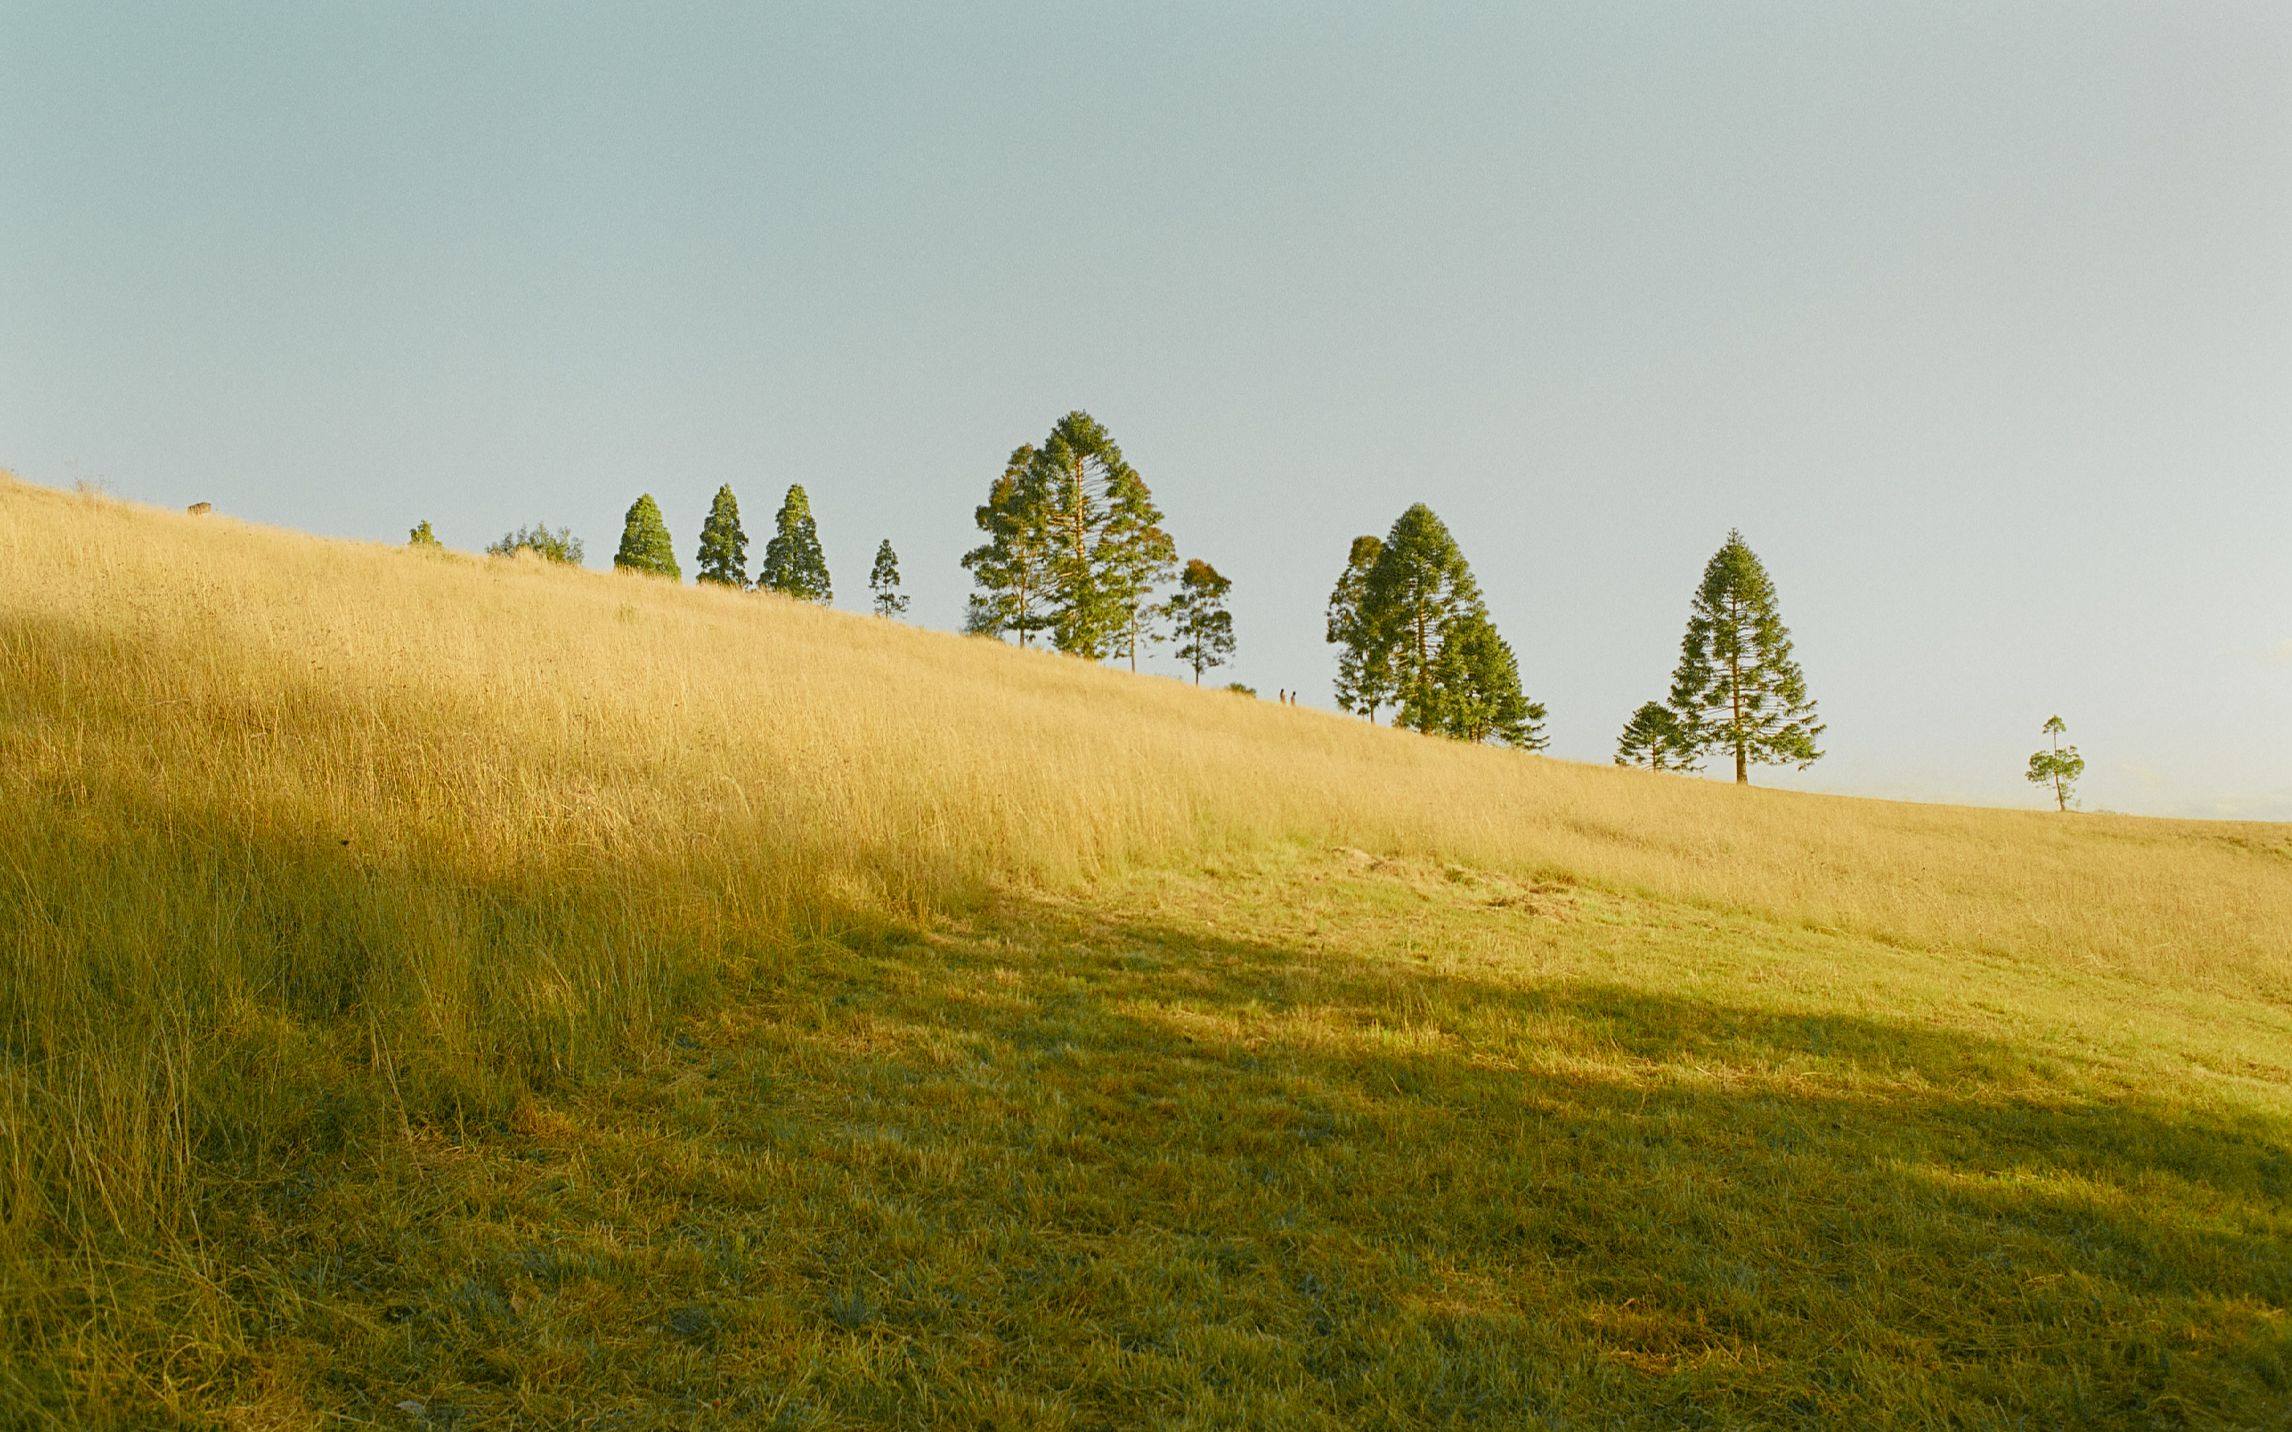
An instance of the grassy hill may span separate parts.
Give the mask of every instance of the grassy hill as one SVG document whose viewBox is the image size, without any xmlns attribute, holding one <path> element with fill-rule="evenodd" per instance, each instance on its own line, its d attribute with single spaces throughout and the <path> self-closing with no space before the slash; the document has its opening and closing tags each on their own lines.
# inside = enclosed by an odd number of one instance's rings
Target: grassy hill
<svg viewBox="0 0 2292 1432">
<path fill-rule="evenodd" d="M 2015 813 L 1813 797 L 1468 749 L 1343 719 L 774 600 L 604 574 L 333 542 L 0 482 L 0 1425 L 37 1427 L 2287 1426 L 2292 1383 L 2292 828 Z"/>
</svg>

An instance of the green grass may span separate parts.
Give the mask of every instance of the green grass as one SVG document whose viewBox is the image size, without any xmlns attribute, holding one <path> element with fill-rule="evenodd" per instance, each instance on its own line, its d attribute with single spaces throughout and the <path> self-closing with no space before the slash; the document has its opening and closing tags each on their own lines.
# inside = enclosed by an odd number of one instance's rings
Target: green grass
<svg viewBox="0 0 2292 1432">
<path fill-rule="evenodd" d="M 156 1348 L 161 1325 L 190 1329 L 176 1413 L 260 1422 L 265 1399 L 381 1426 L 789 1427 L 1926 1426 L 2284 1426 L 2292 1396 L 2292 1160 L 2286 1157 L 2292 1022 L 2283 1009 L 2193 996 L 2167 1012 L 2122 976 L 1960 960 L 1564 886 L 1305 849 L 1110 880 L 1087 899 L 1010 895 L 935 929 L 872 923 L 768 952 L 645 1057 L 531 1099 L 495 1127 L 434 1128 L 210 1190 L 198 1219 L 207 1248 L 231 1250 L 196 1306 L 111 1307 L 100 1321 Z"/>
</svg>

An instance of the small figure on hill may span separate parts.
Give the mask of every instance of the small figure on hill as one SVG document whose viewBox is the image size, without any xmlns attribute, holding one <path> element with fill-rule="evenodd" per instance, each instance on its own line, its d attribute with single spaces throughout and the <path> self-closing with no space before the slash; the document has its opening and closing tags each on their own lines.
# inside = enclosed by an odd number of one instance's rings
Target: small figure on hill
<svg viewBox="0 0 2292 1432">
<path fill-rule="evenodd" d="M 791 485 L 776 516 L 775 534 L 768 543 L 755 585 L 761 590 L 770 590 L 805 601 L 826 604 L 832 599 L 831 579 L 804 487 Z"/>
<path fill-rule="evenodd" d="M 904 614 L 909 606 L 909 599 L 901 590 L 901 580 L 897 555 L 887 537 L 879 545 L 869 579 L 875 613 L 887 617 L 897 617 Z"/>
<path fill-rule="evenodd" d="M 1187 562 L 1167 607 L 1178 643 L 1175 655 L 1192 670 L 1197 687 L 1204 673 L 1228 662 L 1235 651 L 1233 621 L 1225 602 L 1233 584 L 1205 560 L 1194 558 Z"/>
<path fill-rule="evenodd" d="M 1699 764 L 1696 754 L 1686 741 L 1676 715 L 1661 703 L 1649 701 L 1636 710 L 1621 733 L 1613 763 L 1621 766 L 1635 766 L 1664 771 L 1693 771 Z"/>
<path fill-rule="evenodd" d="M 1735 530 L 1710 560 L 1694 597 L 1669 702 L 1688 749 L 1698 757 L 1711 752 L 1733 754 L 1736 783 L 1747 784 L 1751 764 L 1791 764 L 1803 769 L 1823 756 L 1815 741 L 1825 731 L 1792 652 L 1789 632 L 1780 620 L 1775 587 L 1764 566 Z"/>
<path fill-rule="evenodd" d="M 741 524 L 737 502 L 730 485 L 719 486 L 702 529 L 696 560 L 698 581 L 744 589 L 748 583 L 746 563 L 747 539 Z"/>
<path fill-rule="evenodd" d="M 553 531 L 544 524 L 535 525 L 510 532 L 486 549 L 489 555 L 508 557 L 521 552 L 531 552 L 548 562 L 578 566 L 584 561 L 584 547 L 581 540 L 562 527 Z"/>
<path fill-rule="evenodd" d="M 2075 745 L 2062 746 L 2061 738 L 2067 730 L 2064 721 L 2056 713 L 2041 728 L 2049 738 L 2049 749 L 2036 752 L 2030 756 L 2025 778 L 2033 784 L 2052 787 L 2057 800 L 2057 809 L 2065 813 L 2074 797 L 2076 784 L 2083 774 L 2085 764 Z"/>
<path fill-rule="evenodd" d="M 425 549 L 442 549 L 442 544 L 433 531 L 431 523 L 426 519 L 410 530 L 407 545 L 412 548 Z"/>
<path fill-rule="evenodd" d="M 626 514 L 624 531 L 613 564 L 616 569 L 681 580 L 681 573 L 673 552 L 672 540 L 656 500 L 648 493 L 640 496 Z"/>
</svg>

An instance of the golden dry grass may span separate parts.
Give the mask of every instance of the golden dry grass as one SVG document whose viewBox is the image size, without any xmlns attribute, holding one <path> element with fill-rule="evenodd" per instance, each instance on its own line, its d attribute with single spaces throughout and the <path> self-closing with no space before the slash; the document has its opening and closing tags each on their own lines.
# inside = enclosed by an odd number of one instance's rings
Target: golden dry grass
<svg viewBox="0 0 2292 1432">
<path fill-rule="evenodd" d="M 835 1026 L 839 1060 L 937 1067 L 963 1036 L 919 1024 L 922 993 L 1001 1029 L 994 942 L 1009 939 L 1012 1001 L 1054 978 L 1029 940 L 1073 925 L 1067 910 L 1136 900 L 1140 871 L 1173 871 L 1157 958 L 1195 998 L 1156 1002 L 1110 975 L 1089 992 L 1108 1020 L 1178 1046 L 1278 1047 L 1302 1067 L 1457 1055 L 1460 1084 L 1493 1098 L 1488 1060 L 1530 1071 L 1557 1104 L 1585 1070 L 1677 1088 L 1733 1078 L 1698 1035 L 1635 1060 L 1616 1049 L 1724 1006 L 1709 969 L 1762 946 L 1800 950 L 1753 1005 L 1804 997 L 1870 1042 L 1895 1010 L 2019 1044 L 2080 1049 L 2079 1099 L 2187 1080 L 2280 1150 L 2292 957 L 2292 832 L 2283 827 L 2044 815 L 1791 795 L 1481 750 L 774 599 L 543 566 L 346 544 L 0 482 L 0 1294 L 8 1321 L 0 1407 L 301 1426 L 341 1404 L 267 1328 L 312 1301 L 262 1256 L 281 1186 L 373 1153 L 392 1200 L 329 1216 L 420 1225 L 422 1168 L 490 1168 L 501 1140 L 561 1148 L 582 1102 L 711 1018 Z M 1514 961 L 1521 937 L 1484 910 L 1583 898 L 1665 928 L 1715 922 L 1707 959 L 1673 949 L 1616 975 L 1617 945 L 1569 947 L 1636 992 L 1560 1013 L 1512 1010 L 1512 1035 L 1461 1036 L 1433 1015 L 1534 985 L 1512 964 L 1500 995 L 1445 995 L 1400 934 L 1367 939 L 1383 894 L 1361 894 L 1311 932 L 1290 925 L 1294 852 L 1369 869 L 1426 907 L 1426 937 Z M 1343 979 L 1280 1020 L 1184 965 L 1370 957 L 1402 972 Z M 1746 1347 L 1606 1300 L 1573 1312 L 1661 1372 Z M 970 942 L 961 979 L 898 972 L 831 994 L 816 953 L 943 938 Z M 1907 1028 L 1905 1063 L 1934 1080 L 1967 1063 L 2001 1100 L 2020 1085 L 1962 1050 L 1921 1052 Z M 974 1420 L 1057 1421 L 1053 1367 Z M 2281 1300 L 2273 1284 L 2245 1288 L 2231 1338 L 2284 1338 Z M 920 1401 L 813 1404 L 823 1423 L 913 1420 Z M 984 1156 L 993 1120 L 949 1133 L 933 1158 Z M 1522 1032 L 1558 1018 L 1571 1030 L 1538 1065 Z M 563 1216 L 611 1223 L 586 1189 Z M 1502 1297 L 1459 1284 L 1443 1295 L 1460 1307 Z M 1720 1117 L 1701 1097 L 1679 1101 L 1680 1120 Z M 473 1326 L 508 1326 L 480 1290 Z M 1584 1382 L 1585 1407 L 1627 1392 Z M 708 1154 L 673 1175 L 707 1183 Z M 2280 1224 L 2253 1246 L 2284 1252 Z"/>
</svg>

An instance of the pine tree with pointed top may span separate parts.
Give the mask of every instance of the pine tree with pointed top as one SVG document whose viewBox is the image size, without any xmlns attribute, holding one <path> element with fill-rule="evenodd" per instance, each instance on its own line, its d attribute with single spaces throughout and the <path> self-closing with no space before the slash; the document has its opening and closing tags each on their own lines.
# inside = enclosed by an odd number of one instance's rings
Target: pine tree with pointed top
<svg viewBox="0 0 2292 1432">
<path fill-rule="evenodd" d="M 1086 412 L 1076 410 L 1060 418 L 1035 454 L 1033 465 L 1046 498 L 1052 539 L 1053 618 L 1050 629 L 1052 644 L 1060 651 L 1096 660 L 1114 652 L 1125 621 L 1120 592 L 1108 581 L 1097 551 L 1108 516 L 1109 491 L 1128 469 L 1121 453 L 1108 431 Z"/>
<path fill-rule="evenodd" d="M 1669 708 L 1658 702 L 1645 702 L 1634 712 L 1619 737 L 1614 763 L 1620 766 L 1635 766 L 1664 771 L 1692 771 L 1698 764 L 1695 753 L 1687 747 L 1676 716 Z"/>
<path fill-rule="evenodd" d="M 1114 624 L 1113 642 L 1127 657 L 1130 669 L 1135 672 L 1140 645 L 1151 645 L 1161 640 L 1161 623 L 1167 612 L 1154 599 L 1159 586 L 1170 578 L 1177 561 L 1175 543 L 1160 525 L 1163 516 L 1141 476 L 1125 465 L 1108 480 L 1106 516 L 1092 553 L 1098 591 Z"/>
<path fill-rule="evenodd" d="M 2056 714 L 2045 723 L 2041 730 L 2049 736 L 2049 749 L 2033 753 L 2029 759 L 2025 779 L 2039 786 L 2050 786 L 2057 799 L 2057 809 L 2064 814 L 2075 795 L 2076 782 L 2084 775 L 2085 763 L 2075 744 L 2063 746 L 2060 739 L 2066 732 L 2065 722 Z"/>
<path fill-rule="evenodd" d="M 744 589 L 748 583 L 746 556 L 748 540 L 741 524 L 737 500 L 730 486 L 720 485 L 704 522 L 696 555 L 697 579 L 701 582 Z"/>
<path fill-rule="evenodd" d="M 901 581 L 897 555 L 887 537 L 880 542 L 871 571 L 869 582 L 876 615 L 894 618 L 905 613 L 909 606 L 909 599 L 901 590 Z"/>
<path fill-rule="evenodd" d="M 1168 606 L 1178 644 L 1175 651 L 1178 660 L 1192 670 L 1197 687 L 1204 673 L 1228 662 L 1235 651 L 1233 620 L 1225 604 L 1233 583 L 1206 561 L 1198 558 L 1187 561 Z"/>
<path fill-rule="evenodd" d="M 791 485 L 775 518 L 775 534 L 769 542 L 757 578 L 757 588 L 824 605 L 832 600 L 831 580 L 807 497 L 802 485 Z"/>
<path fill-rule="evenodd" d="M 673 553 L 673 544 L 661 512 L 653 496 L 648 493 L 640 496 L 626 514 L 624 530 L 613 563 L 615 569 L 665 577 L 673 581 L 681 580 L 681 573 Z"/>
<path fill-rule="evenodd" d="M 1380 707 L 1389 701 L 1394 687 L 1390 667 L 1390 645 L 1368 600 L 1368 579 L 1384 546 L 1373 534 L 1354 538 L 1349 551 L 1347 564 L 1330 596 L 1326 613 L 1326 641 L 1339 647 L 1335 699 L 1340 709 L 1360 715 L 1373 722 Z"/>
<path fill-rule="evenodd" d="M 1396 724 L 1426 732 L 1442 729 L 1436 670 L 1441 644 L 1453 621 L 1469 613 L 1485 611 L 1470 568 L 1447 526 L 1425 505 L 1418 502 L 1405 511 L 1389 532 L 1364 583 L 1363 603 L 1371 630 L 1390 673 L 1398 709 Z"/>
<path fill-rule="evenodd" d="M 1546 708 L 1523 694 L 1516 655 L 1483 611 L 1475 606 L 1453 617 L 1444 628 L 1431 671 L 1431 726 L 1425 728 L 1471 743 L 1494 743 L 1535 751 L 1547 745 L 1543 729 Z"/>
<path fill-rule="evenodd" d="M 1780 619 L 1775 587 L 1763 564 L 1734 530 L 1711 560 L 1695 593 L 1668 704 L 1676 717 L 1688 748 L 1697 755 L 1716 753 L 1732 756 L 1737 784 L 1747 784 L 1752 764 L 1789 764 L 1804 769 L 1823 756 L 1816 740 L 1825 730 L 1793 654 L 1789 632 Z"/>
</svg>

